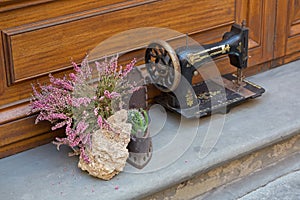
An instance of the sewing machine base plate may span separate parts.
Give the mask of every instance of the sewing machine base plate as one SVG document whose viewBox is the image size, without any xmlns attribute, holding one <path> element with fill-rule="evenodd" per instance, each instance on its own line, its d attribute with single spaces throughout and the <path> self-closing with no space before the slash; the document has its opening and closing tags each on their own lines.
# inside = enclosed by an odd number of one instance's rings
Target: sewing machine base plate
<svg viewBox="0 0 300 200">
<path fill-rule="evenodd" d="M 236 106 L 250 99 L 256 98 L 262 95 L 266 90 L 250 81 L 244 80 L 242 86 L 238 87 L 233 82 L 237 77 L 233 74 L 227 74 L 222 77 L 223 79 L 224 87 L 212 80 L 208 80 L 193 86 L 193 88 L 197 97 L 198 103 L 197 105 L 189 108 L 180 109 L 178 106 L 174 106 L 173 102 L 178 101 L 174 94 L 170 93 L 165 93 L 161 95 L 156 98 L 156 102 L 160 104 L 169 110 L 175 112 L 179 113 L 183 116 L 187 118 L 198 118 L 217 113 L 228 113 L 232 107 Z M 174 104 L 179 104 L 178 102 Z"/>
</svg>

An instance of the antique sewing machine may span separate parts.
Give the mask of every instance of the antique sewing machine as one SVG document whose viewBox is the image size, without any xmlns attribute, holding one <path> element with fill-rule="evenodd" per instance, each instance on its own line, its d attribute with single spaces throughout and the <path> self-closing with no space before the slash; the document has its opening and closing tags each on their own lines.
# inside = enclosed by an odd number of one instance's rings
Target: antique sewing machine
<svg viewBox="0 0 300 200">
<path fill-rule="evenodd" d="M 154 100 L 168 109 L 179 113 L 187 118 L 200 117 L 216 113 L 225 113 L 229 111 L 231 107 L 235 106 L 249 99 L 261 96 L 266 91 L 261 87 L 244 79 L 243 71 L 247 68 L 248 54 L 248 28 L 245 27 L 245 21 L 242 25 L 234 24 L 231 28 L 230 32 L 225 33 L 222 40 L 213 44 L 205 45 L 201 47 L 196 45 L 188 45 L 180 47 L 175 50 L 166 42 L 161 40 L 152 42 L 146 49 L 145 58 L 146 67 L 150 77 L 151 81 L 158 89 L 163 93 Z M 230 64 L 238 69 L 235 74 L 227 74 L 221 77 L 209 79 L 195 85 L 192 84 L 193 76 L 199 75 L 199 69 L 214 58 L 226 54 L 229 56 Z"/>
</svg>

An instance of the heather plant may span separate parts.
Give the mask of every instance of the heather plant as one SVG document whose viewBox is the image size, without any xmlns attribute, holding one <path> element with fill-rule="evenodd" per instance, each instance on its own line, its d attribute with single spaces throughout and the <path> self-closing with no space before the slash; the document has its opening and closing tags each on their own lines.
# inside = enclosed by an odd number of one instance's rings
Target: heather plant
<svg viewBox="0 0 300 200">
<path fill-rule="evenodd" d="M 38 84 L 37 89 L 33 84 L 33 97 L 31 101 L 31 113 L 38 113 L 36 124 L 40 121 L 46 120 L 53 124 L 52 130 L 65 127 L 65 138 L 56 138 L 55 143 L 58 149 L 60 145 L 64 144 L 70 146 L 73 150 L 72 155 L 79 155 L 87 164 L 89 160 L 85 150 L 91 146 L 91 136 L 92 132 L 100 128 L 105 129 L 111 129 L 106 119 L 115 113 L 115 111 L 122 108 L 122 95 L 133 92 L 138 88 L 133 84 L 126 80 L 127 75 L 134 67 L 136 60 L 132 60 L 129 64 L 124 67 L 118 65 L 118 57 L 112 57 L 110 61 L 96 62 L 92 64 L 96 67 L 92 68 L 86 58 L 79 67 L 76 63 L 72 63 L 75 72 L 61 78 L 56 78 L 49 74 L 51 84 L 47 85 Z"/>
</svg>

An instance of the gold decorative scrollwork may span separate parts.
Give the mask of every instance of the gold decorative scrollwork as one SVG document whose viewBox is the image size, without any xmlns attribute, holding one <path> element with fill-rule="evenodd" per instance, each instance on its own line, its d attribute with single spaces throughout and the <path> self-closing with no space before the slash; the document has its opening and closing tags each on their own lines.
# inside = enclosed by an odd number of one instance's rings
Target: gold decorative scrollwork
<svg viewBox="0 0 300 200">
<path fill-rule="evenodd" d="M 193 65 L 197 62 L 200 62 L 207 58 L 212 57 L 216 55 L 223 54 L 227 54 L 225 53 L 230 52 L 230 45 L 228 44 L 224 45 L 222 45 L 210 48 L 200 52 L 196 53 L 192 53 L 187 55 L 189 61 L 191 65 Z"/>
<path fill-rule="evenodd" d="M 194 100 L 193 95 L 190 89 L 189 89 L 185 97 L 186 97 L 186 102 L 187 106 L 191 107 L 194 103 Z"/>
</svg>

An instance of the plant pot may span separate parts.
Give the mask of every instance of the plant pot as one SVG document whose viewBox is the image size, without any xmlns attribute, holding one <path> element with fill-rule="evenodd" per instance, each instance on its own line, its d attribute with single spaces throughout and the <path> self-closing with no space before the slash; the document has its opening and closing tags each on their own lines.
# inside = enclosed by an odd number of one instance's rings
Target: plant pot
<svg viewBox="0 0 300 200">
<path fill-rule="evenodd" d="M 128 163 L 137 168 L 140 169 L 144 168 L 149 162 L 151 160 L 152 154 L 152 139 L 150 136 L 149 130 L 147 129 L 143 137 L 141 137 L 131 136 L 131 139 L 127 147 L 127 148 L 129 152 L 129 156 L 127 160 Z"/>
</svg>

